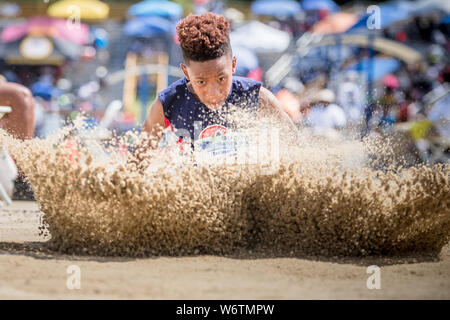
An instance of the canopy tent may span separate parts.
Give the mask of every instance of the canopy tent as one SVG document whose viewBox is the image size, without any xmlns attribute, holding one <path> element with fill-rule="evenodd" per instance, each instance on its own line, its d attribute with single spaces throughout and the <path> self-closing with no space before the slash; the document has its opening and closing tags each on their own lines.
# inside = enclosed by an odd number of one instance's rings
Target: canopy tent
<svg viewBox="0 0 450 320">
<path fill-rule="evenodd" d="M 52 17 L 66 18 L 71 18 L 79 13 L 79 18 L 83 20 L 102 20 L 107 18 L 109 14 L 109 7 L 106 3 L 96 0 L 61 0 L 49 6 L 47 10 L 47 14 Z"/>
<path fill-rule="evenodd" d="M 335 35 L 321 37 L 318 41 L 311 42 L 308 47 L 309 48 L 331 45 L 352 45 L 364 48 L 371 48 L 374 50 L 399 59 L 406 63 L 416 63 L 422 61 L 422 56 L 420 52 L 416 50 L 398 42 L 380 37 L 373 37 L 372 41 L 368 35 L 356 34 Z"/>
<path fill-rule="evenodd" d="M 149 16 L 145 17 L 139 17 L 133 18 L 127 22 L 124 26 L 124 31 L 125 35 L 133 37 L 150 38 L 156 36 L 171 34 L 175 34 L 175 24 L 171 21 L 161 17 L 155 16 Z"/>
<path fill-rule="evenodd" d="M 282 55 L 268 70 L 265 75 L 265 79 L 269 86 L 277 86 L 283 78 L 287 75 L 292 68 L 295 56 L 299 54 L 303 59 L 307 52 L 311 52 L 316 48 L 333 46 L 337 46 L 336 50 L 339 54 L 341 63 L 344 58 L 342 50 L 345 46 L 353 46 L 361 48 L 367 48 L 396 58 L 408 64 L 413 64 L 420 63 L 423 59 L 420 52 L 401 43 L 383 38 L 378 36 L 367 34 L 355 34 L 319 35 L 308 33 L 297 41 L 297 45 L 296 52 L 288 52 Z M 306 41 L 303 39 L 307 37 Z"/>
<path fill-rule="evenodd" d="M 19 40 L 0 44 L 0 56 L 7 64 L 16 65 L 61 65 L 68 60 L 75 60 L 81 55 L 81 46 L 71 42 L 55 38 L 49 38 L 45 36 L 27 36 Z"/>
<path fill-rule="evenodd" d="M 336 12 L 340 10 L 339 6 L 332 0 L 303 0 L 301 3 L 302 8 L 305 10 L 324 10 L 332 12 Z"/>
<path fill-rule="evenodd" d="M 417 0 L 413 3 L 415 4 L 414 9 L 414 13 L 420 14 L 436 12 L 442 12 L 446 14 L 450 14 L 450 1 L 444 0 Z"/>
<path fill-rule="evenodd" d="M 183 13 L 183 8 L 178 4 L 174 2 L 166 0 L 146 0 L 131 6 L 128 11 L 129 15 L 134 17 L 151 16 L 156 16 L 163 17 L 171 19 L 177 19 L 181 17 Z"/>
<path fill-rule="evenodd" d="M 380 10 L 380 29 L 386 28 L 393 24 L 418 16 L 422 16 L 437 13 L 450 14 L 450 1 L 434 0 L 424 0 L 412 1 L 398 0 L 396 1 L 390 1 L 378 6 Z M 376 13 L 372 12 L 363 16 L 353 27 L 348 30 L 350 32 L 361 31 L 365 32 L 368 30 L 368 26 L 375 16 L 370 17 Z"/>
<path fill-rule="evenodd" d="M 324 19 L 318 22 L 311 28 L 311 32 L 319 34 L 330 34 L 341 33 L 346 31 L 356 23 L 358 19 L 356 15 L 349 13 L 339 12 L 332 15 L 328 16 Z"/>
<path fill-rule="evenodd" d="M 232 47 L 237 46 L 245 47 L 252 50 L 257 53 L 279 53 L 285 51 L 289 46 L 291 38 L 290 33 L 276 29 L 258 21 L 252 21 L 238 28 L 231 32 L 230 39 Z"/>
<path fill-rule="evenodd" d="M 348 67 L 347 70 L 352 70 L 363 73 L 369 73 L 371 68 L 370 63 L 374 64 L 372 67 L 373 73 L 373 81 L 379 81 L 385 76 L 395 71 L 399 68 L 401 64 L 397 59 L 393 58 L 380 57 L 376 57 L 371 60 L 366 58 L 357 63 L 354 64 Z"/>
<path fill-rule="evenodd" d="M 251 8 L 252 13 L 259 15 L 278 17 L 289 17 L 294 16 L 302 11 L 301 5 L 297 1 L 291 0 L 282 0 L 278 1 L 272 0 L 257 0 L 252 3 Z"/>
<path fill-rule="evenodd" d="M 395 23 L 409 19 L 415 15 L 415 3 L 408 1 L 391 1 L 378 6 L 379 10 L 380 25 L 379 26 L 381 30 Z M 348 31 L 349 32 L 361 31 L 366 32 L 369 30 L 370 24 L 375 21 L 376 15 L 377 14 L 375 11 L 366 14 L 357 21 Z"/>
<path fill-rule="evenodd" d="M 87 25 L 83 24 L 76 28 L 72 28 L 68 27 L 66 20 L 62 19 L 45 17 L 33 17 L 22 23 L 8 26 L 2 32 L 0 37 L 2 42 L 6 43 L 16 41 L 28 35 L 40 35 L 72 42 L 82 46 L 88 41 L 89 35 L 89 28 Z"/>
</svg>

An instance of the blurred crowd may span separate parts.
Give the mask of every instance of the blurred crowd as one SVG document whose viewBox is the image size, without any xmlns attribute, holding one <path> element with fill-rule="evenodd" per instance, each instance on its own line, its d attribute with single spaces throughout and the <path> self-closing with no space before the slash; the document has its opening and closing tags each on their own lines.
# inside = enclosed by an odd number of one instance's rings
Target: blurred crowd
<svg viewBox="0 0 450 320">
<path fill-rule="evenodd" d="M 425 0 L 381 2 L 376 13 L 367 12 L 368 6 L 351 2 L 340 6 L 331 0 L 302 1 L 286 0 L 261 0 L 241 2 L 235 7 L 233 1 L 203 0 L 181 1 L 183 5 L 167 0 L 148 0 L 129 5 L 128 13 L 114 19 L 108 16 L 109 9 L 107 3 L 97 0 L 89 0 L 98 5 L 98 16 L 91 16 L 82 12 L 80 28 L 71 29 L 62 6 L 65 0 L 48 5 L 47 17 L 20 17 L 20 3 L 9 2 L 0 4 L 1 16 L 0 73 L 6 81 L 21 83 L 30 89 L 35 99 L 35 136 L 44 137 L 63 125 L 64 120 L 75 118 L 80 112 L 88 115 L 88 122 L 99 123 L 108 115 L 104 126 L 121 131 L 140 126 L 158 87 L 154 75 L 138 74 L 130 86 L 126 79 L 131 57 L 138 56 L 140 60 L 159 64 L 160 59 L 151 59 L 157 52 L 164 52 L 168 57 L 168 66 L 178 67 L 181 58 L 175 34 L 175 25 L 180 18 L 192 12 L 198 14 L 209 11 L 225 15 L 232 23 L 231 44 L 238 61 L 237 74 L 261 81 L 274 92 L 287 113 L 299 126 L 311 128 L 314 134 L 334 139 L 349 135 L 361 138 L 373 133 L 385 135 L 401 133 L 410 138 L 421 161 L 449 162 L 450 117 L 449 84 L 450 62 L 450 8 L 446 1 Z M 53 52 L 44 54 L 41 63 L 32 53 L 24 53 L 27 38 L 33 38 L 34 51 L 45 50 L 46 44 L 41 38 L 50 39 Z M 381 21 L 375 28 L 369 26 L 378 13 Z M 182 75 L 169 72 L 168 83 Z M 363 42 L 346 41 L 354 36 L 363 37 Z M 132 94 L 132 103 L 127 105 L 125 96 Z M 377 47 L 379 40 L 386 41 L 386 46 Z M 390 48 L 393 43 L 399 46 L 397 51 Z M 121 71 L 122 79 L 116 81 Z"/>
</svg>

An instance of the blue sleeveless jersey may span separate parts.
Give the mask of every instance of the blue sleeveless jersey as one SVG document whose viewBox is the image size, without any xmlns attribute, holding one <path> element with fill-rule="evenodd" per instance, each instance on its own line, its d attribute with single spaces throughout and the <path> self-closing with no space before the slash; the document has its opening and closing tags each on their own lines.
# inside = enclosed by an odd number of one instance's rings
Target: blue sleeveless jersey
<svg viewBox="0 0 450 320">
<path fill-rule="evenodd" d="M 212 110 L 207 107 L 194 96 L 190 91 L 188 87 L 186 78 L 179 79 L 164 90 L 158 93 L 158 97 L 162 104 L 165 118 L 169 121 L 175 132 L 179 137 L 185 139 L 189 137 L 192 143 L 197 139 L 216 135 L 226 133 L 227 129 L 231 129 L 233 125 L 229 118 L 233 110 L 231 106 L 235 108 L 242 108 L 256 116 L 259 105 L 259 91 L 262 83 L 246 78 L 233 76 L 231 89 L 227 98 L 223 106 L 218 110 Z"/>
</svg>

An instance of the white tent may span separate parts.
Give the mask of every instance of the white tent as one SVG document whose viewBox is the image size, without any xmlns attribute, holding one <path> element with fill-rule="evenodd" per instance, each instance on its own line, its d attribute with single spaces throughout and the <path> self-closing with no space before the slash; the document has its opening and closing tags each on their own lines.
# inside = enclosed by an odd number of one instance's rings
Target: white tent
<svg viewBox="0 0 450 320">
<path fill-rule="evenodd" d="M 441 11 L 447 14 L 450 14 L 450 1 L 446 0 L 416 0 L 414 4 L 415 4 L 415 6 L 413 12 L 417 14 L 427 14 L 425 13 L 436 11 L 436 10 Z"/>
<path fill-rule="evenodd" d="M 237 24 L 243 22 L 245 18 L 245 15 L 240 11 L 234 8 L 230 8 L 226 9 L 224 14 L 226 18 Z"/>
<path fill-rule="evenodd" d="M 252 21 L 232 31 L 230 35 L 231 46 L 240 46 L 248 48 L 258 53 L 280 53 L 286 50 L 290 44 L 291 38 L 290 34 L 284 31 L 279 30 L 257 21 Z"/>
</svg>

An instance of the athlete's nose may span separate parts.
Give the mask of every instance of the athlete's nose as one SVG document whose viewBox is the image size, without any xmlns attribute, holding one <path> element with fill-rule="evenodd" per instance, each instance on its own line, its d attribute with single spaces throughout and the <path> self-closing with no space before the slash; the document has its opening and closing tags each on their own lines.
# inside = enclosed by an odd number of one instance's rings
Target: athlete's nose
<svg viewBox="0 0 450 320">
<path fill-rule="evenodd" d="M 223 95 L 222 91 L 223 91 L 221 86 L 217 84 L 212 84 L 208 89 L 206 93 L 207 94 L 208 100 L 217 101 L 223 99 Z"/>
<path fill-rule="evenodd" d="M 207 95 L 208 100 L 219 100 L 221 96 L 221 93 L 220 88 L 219 88 L 216 86 L 210 86 L 212 87 L 208 88 Z"/>
</svg>

